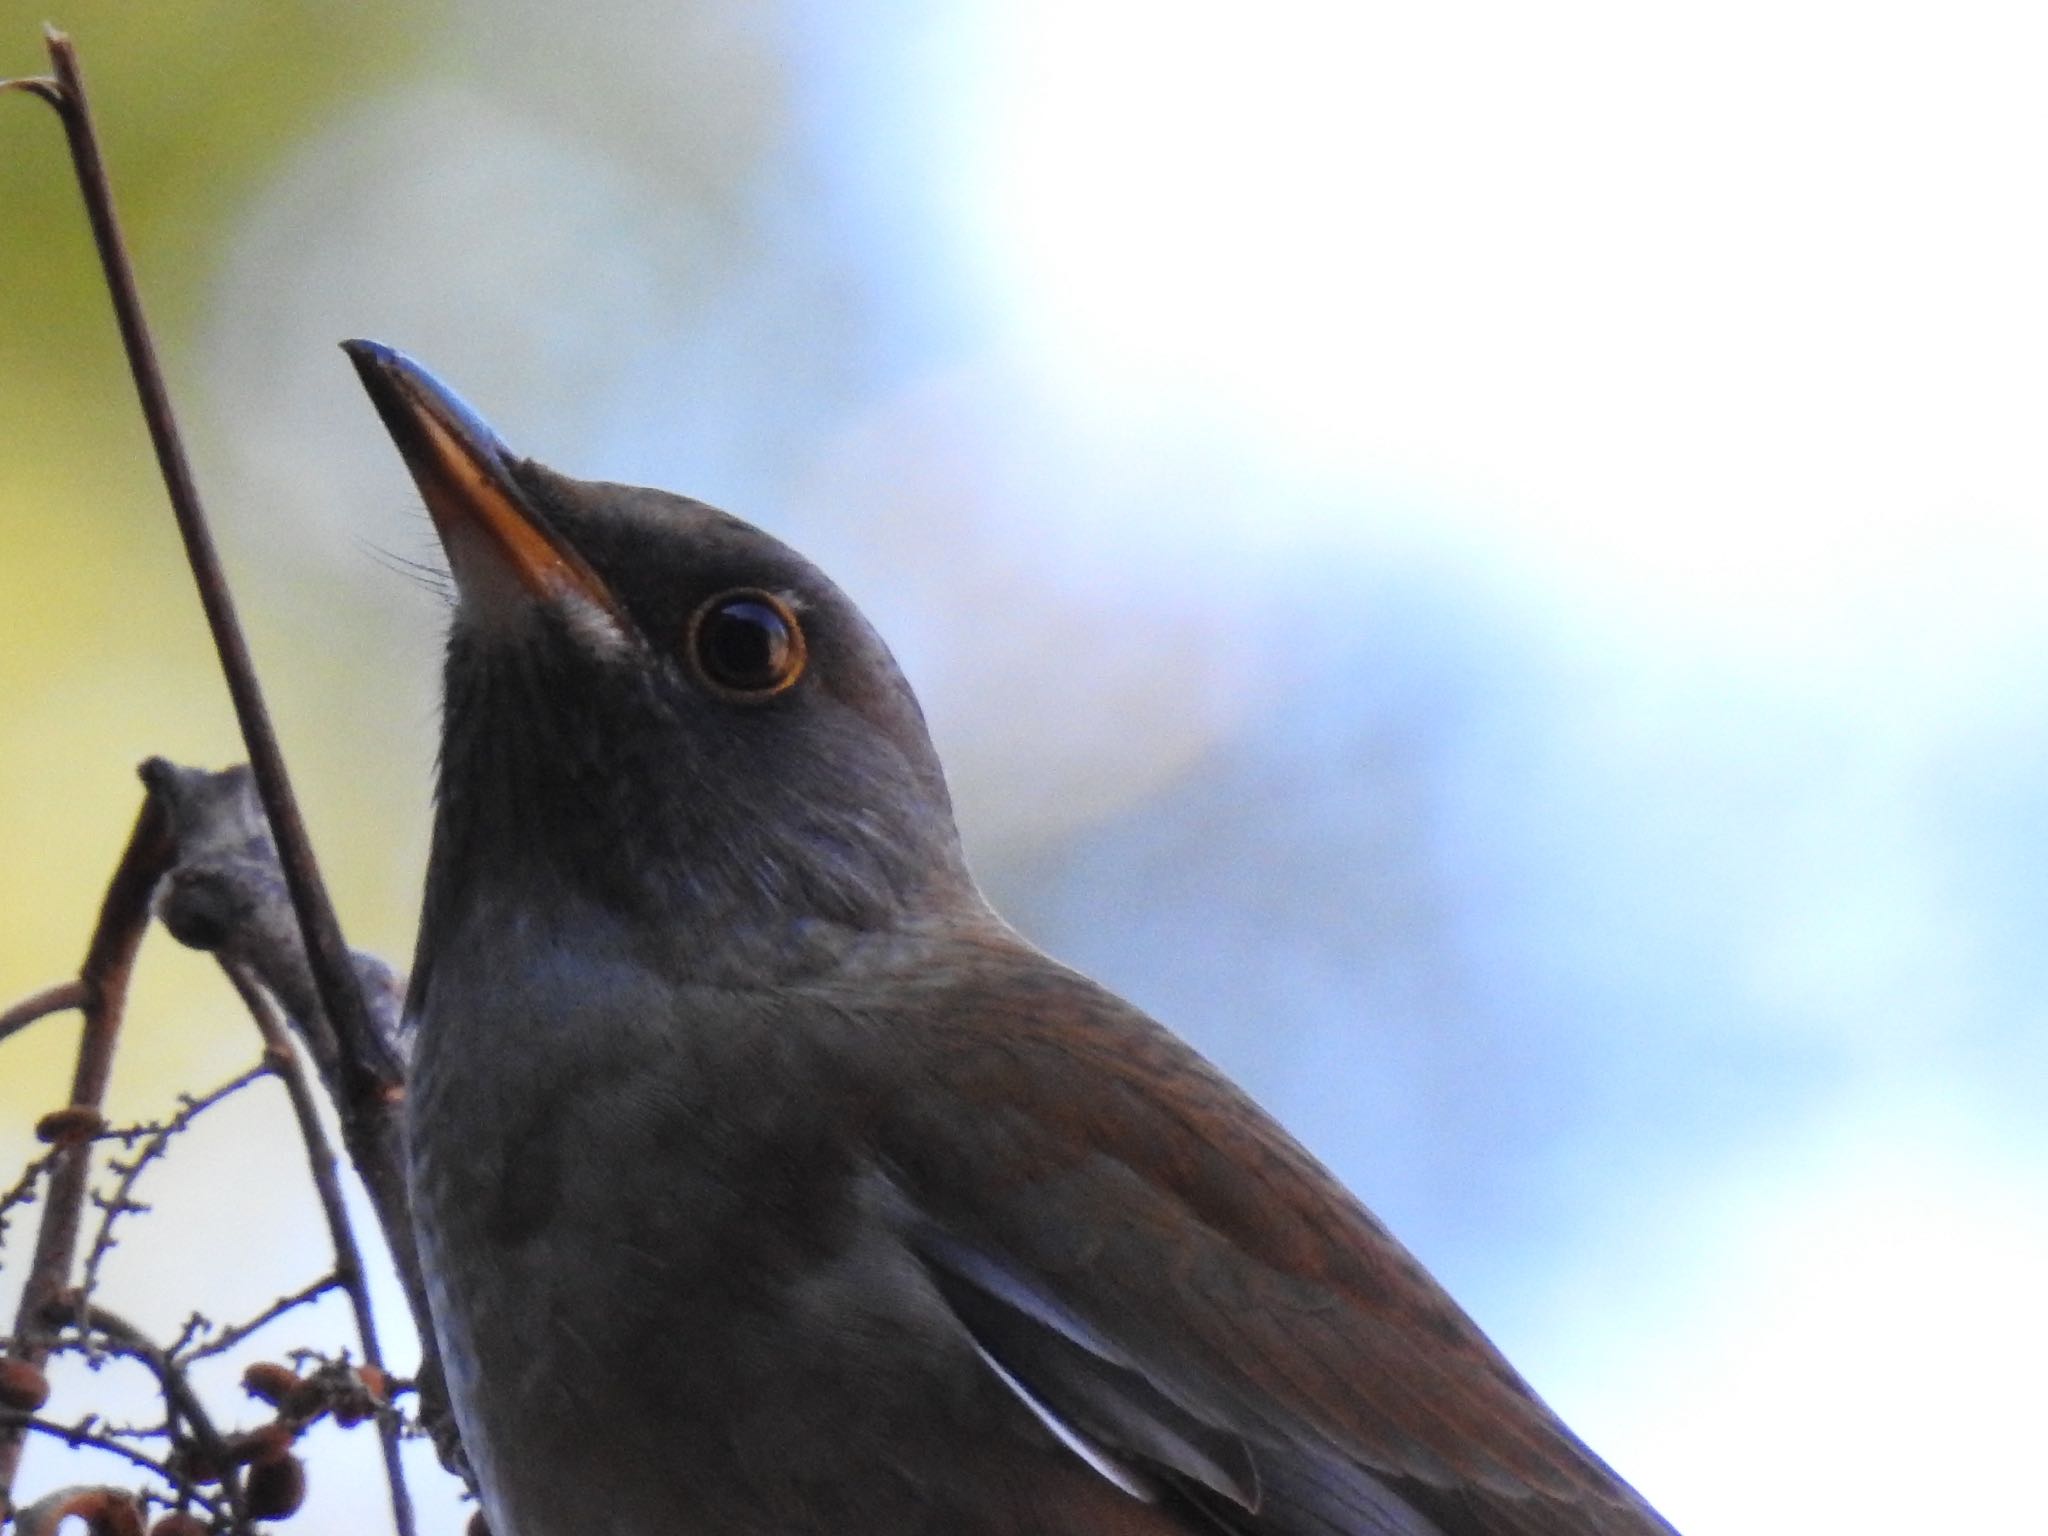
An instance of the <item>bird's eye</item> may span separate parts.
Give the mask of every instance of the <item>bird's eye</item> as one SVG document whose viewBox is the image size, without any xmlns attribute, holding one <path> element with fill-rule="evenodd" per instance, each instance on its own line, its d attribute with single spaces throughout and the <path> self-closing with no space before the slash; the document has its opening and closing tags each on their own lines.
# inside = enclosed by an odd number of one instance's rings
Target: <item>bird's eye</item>
<svg viewBox="0 0 2048 1536">
<path fill-rule="evenodd" d="M 772 594 L 756 589 L 742 589 L 715 596 L 696 609 L 686 638 L 689 660 L 704 680 L 719 692 L 749 700 L 766 699 L 791 686 L 802 673 L 807 659 L 803 630 L 787 603 Z"/>
</svg>

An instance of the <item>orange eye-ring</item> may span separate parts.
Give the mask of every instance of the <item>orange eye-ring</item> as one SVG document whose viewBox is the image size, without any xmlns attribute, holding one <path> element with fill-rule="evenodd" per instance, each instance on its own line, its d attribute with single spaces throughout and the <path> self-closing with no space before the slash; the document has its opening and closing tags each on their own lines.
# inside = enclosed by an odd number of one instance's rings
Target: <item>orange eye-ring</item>
<svg viewBox="0 0 2048 1536">
<path fill-rule="evenodd" d="M 690 622 L 686 643 L 688 660 L 703 680 L 717 691 L 742 700 L 757 701 L 772 697 L 794 684 L 805 669 L 807 650 L 802 627 L 786 601 L 760 589 L 737 589 L 714 596 L 698 607 Z"/>
</svg>

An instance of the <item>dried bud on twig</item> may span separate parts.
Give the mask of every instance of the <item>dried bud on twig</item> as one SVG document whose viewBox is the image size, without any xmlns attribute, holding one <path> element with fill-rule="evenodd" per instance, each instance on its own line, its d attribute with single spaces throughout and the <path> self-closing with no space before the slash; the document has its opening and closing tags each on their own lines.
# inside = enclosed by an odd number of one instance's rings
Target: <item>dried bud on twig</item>
<svg viewBox="0 0 2048 1536">
<path fill-rule="evenodd" d="M 293 1430 L 284 1423 L 274 1422 L 248 1431 L 229 1436 L 223 1443 L 224 1456 L 230 1465 L 266 1466 L 284 1458 L 288 1455 L 295 1438 Z"/>
<path fill-rule="evenodd" d="M 205 1522 L 192 1514 L 183 1512 L 176 1512 L 163 1515 L 150 1529 L 149 1536 L 208 1536 L 209 1528 Z"/>
<path fill-rule="evenodd" d="M 491 1532 L 482 1509 L 473 1511 L 467 1523 L 466 1536 L 491 1536 Z"/>
<path fill-rule="evenodd" d="M 165 1465 L 175 1478 L 202 1485 L 219 1482 L 227 1468 L 223 1461 L 208 1449 L 193 1441 L 187 1441 L 175 1447 L 165 1458 Z"/>
<path fill-rule="evenodd" d="M 353 1379 L 336 1395 L 331 1408 L 331 1416 L 339 1426 L 351 1428 L 371 1418 L 389 1402 L 388 1379 L 383 1371 L 372 1365 L 365 1364 L 356 1367 L 352 1374 Z"/>
<path fill-rule="evenodd" d="M 105 1129 L 107 1123 L 103 1114 L 91 1106 L 74 1104 L 45 1114 L 36 1122 L 35 1133 L 39 1139 L 48 1144 L 72 1145 L 86 1141 Z"/>
<path fill-rule="evenodd" d="M 249 1395 L 274 1407 L 281 1407 L 301 1383 L 301 1378 L 285 1364 L 269 1361 L 251 1363 L 242 1376 L 242 1386 Z"/>
<path fill-rule="evenodd" d="M 55 1536 L 65 1521 L 74 1518 L 85 1521 L 91 1536 L 143 1536 L 142 1514 L 136 1496 L 120 1488 L 78 1486 L 58 1490 L 18 1512 L 15 1517 L 15 1536 Z"/>
<path fill-rule="evenodd" d="M 310 1377 L 302 1378 L 278 1406 L 282 1417 L 304 1424 L 317 1419 L 331 1407 L 334 1394 L 333 1386 L 324 1368 Z"/>
<path fill-rule="evenodd" d="M 245 1487 L 245 1504 L 250 1515 L 260 1519 L 281 1519 L 294 1513 L 303 1502 L 306 1491 L 306 1475 L 304 1462 L 292 1454 L 251 1468 Z"/>
<path fill-rule="evenodd" d="M 23 1412 L 34 1412 L 42 1408 L 49 1398 L 49 1384 L 45 1373 L 37 1366 L 26 1360 L 8 1358 L 0 1360 L 0 1405 Z"/>
</svg>

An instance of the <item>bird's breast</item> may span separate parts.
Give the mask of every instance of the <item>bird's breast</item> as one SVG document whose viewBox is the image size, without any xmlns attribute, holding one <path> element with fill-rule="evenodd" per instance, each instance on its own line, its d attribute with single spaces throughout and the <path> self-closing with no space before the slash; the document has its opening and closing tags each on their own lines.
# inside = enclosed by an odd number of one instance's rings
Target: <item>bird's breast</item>
<svg viewBox="0 0 2048 1536">
<path fill-rule="evenodd" d="M 930 1396 L 933 1374 L 973 1375 L 922 1275 L 872 1208 L 880 1187 L 861 1150 L 859 1096 L 799 1024 L 672 994 L 659 1009 L 640 987 L 617 988 L 612 999 L 563 998 L 541 983 L 524 992 L 502 986 L 428 999 L 415 1066 L 410 1135 L 415 1217 L 458 1420 L 494 1511 L 529 1511 L 511 1528 L 520 1536 L 581 1529 L 551 1510 L 559 1489 L 599 1481 L 649 1509 L 647 1529 L 671 1530 L 682 1502 L 787 1485 L 793 1455 L 872 1434 L 876 1416 L 926 1415 L 933 1403 L 887 1404 L 891 1392 Z M 928 1361 L 915 1371 L 877 1357 Z"/>
</svg>

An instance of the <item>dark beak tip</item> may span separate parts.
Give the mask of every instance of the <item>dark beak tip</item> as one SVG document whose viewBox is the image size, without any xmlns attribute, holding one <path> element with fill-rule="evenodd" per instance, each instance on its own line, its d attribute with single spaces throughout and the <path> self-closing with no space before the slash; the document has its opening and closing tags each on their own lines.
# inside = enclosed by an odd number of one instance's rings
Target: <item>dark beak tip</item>
<svg viewBox="0 0 2048 1536">
<path fill-rule="evenodd" d="M 361 372 L 374 367 L 389 366 L 403 360 L 403 354 L 380 342 L 362 338 L 354 338 L 341 341 L 339 346 Z"/>
<path fill-rule="evenodd" d="M 348 339 L 339 344 L 359 373 L 365 391 L 411 472 L 445 545 L 457 527 L 481 534 L 483 544 L 496 546 L 498 560 L 540 601 L 556 601 L 564 590 L 575 592 L 623 626 L 627 621 L 618 601 L 573 545 L 554 533 L 527 500 L 516 472 L 525 462 L 511 453 L 490 425 L 454 391 L 404 352 L 368 339 Z M 461 561 L 449 545 L 458 585 L 463 581 Z"/>
<path fill-rule="evenodd" d="M 404 420 L 425 411 L 465 439 L 472 451 L 502 463 L 513 457 L 490 424 L 452 389 L 409 355 L 384 343 L 354 337 L 340 342 L 390 429 L 405 444 Z"/>
</svg>

